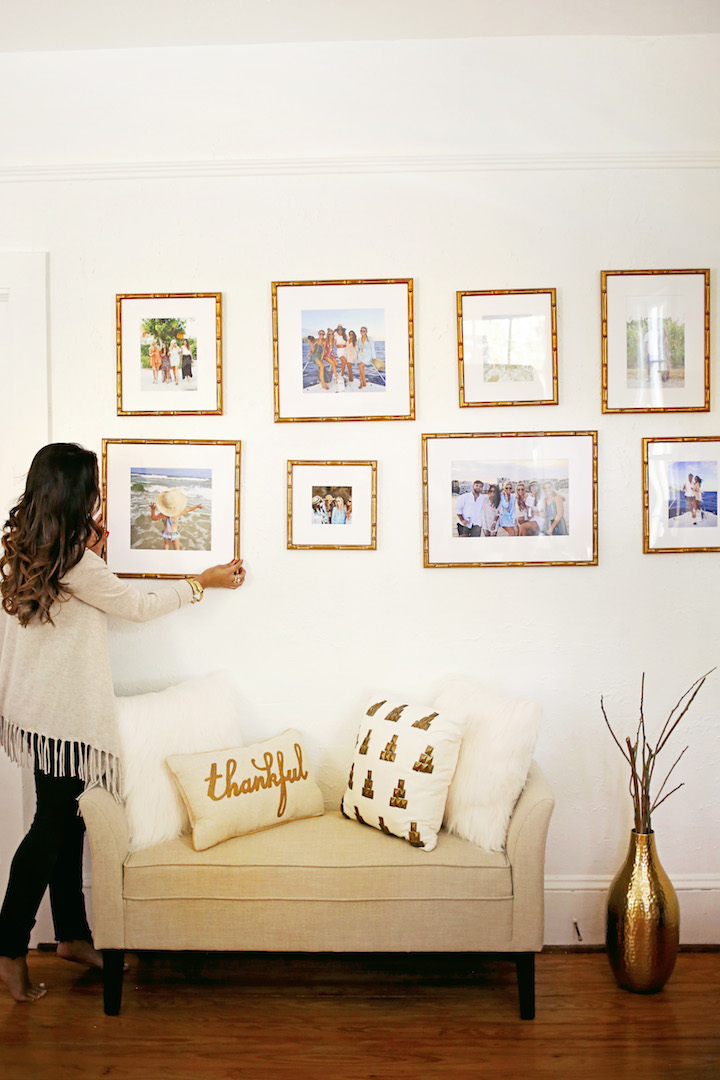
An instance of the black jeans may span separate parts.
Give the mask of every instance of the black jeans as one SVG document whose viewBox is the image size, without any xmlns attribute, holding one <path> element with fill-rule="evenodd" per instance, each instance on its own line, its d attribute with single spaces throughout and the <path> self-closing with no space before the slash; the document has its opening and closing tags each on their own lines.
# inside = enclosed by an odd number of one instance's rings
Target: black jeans
<svg viewBox="0 0 720 1080">
<path fill-rule="evenodd" d="M 49 886 L 56 941 L 84 940 L 91 941 L 82 889 L 82 860 L 84 823 L 78 811 L 77 800 L 86 784 L 75 776 L 55 776 L 44 773 L 35 765 L 36 813 L 28 833 L 19 846 L 13 859 L 5 898 L 0 914 L 0 955 L 15 958 L 27 954 L 30 936 L 43 895 Z"/>
</svg>

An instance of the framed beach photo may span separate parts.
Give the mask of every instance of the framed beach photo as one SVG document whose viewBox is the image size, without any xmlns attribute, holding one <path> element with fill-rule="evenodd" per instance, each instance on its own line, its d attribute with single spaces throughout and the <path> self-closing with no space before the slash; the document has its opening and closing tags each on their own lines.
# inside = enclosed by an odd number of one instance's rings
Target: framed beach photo
<svg viewBox="0 0 720 1080">
<path fill-rule="evenodd" d="M 556 289 L 471 291 L 457 292 L 457 317 L 460 407 L 558 404 Z"/>
<path fill-rule="evenodd" d="M 424 567 L 462 567 L 572 565 L 597 565 L 597 431 L 567 432 L 500 434 L 432 434 L 422 435 Z"/>
<path fill-rule="evenodd" d="M 105 439 L 102 444 L 102 492 L 103 514 L 108 533 L 107 564 L 119 577 L 177 578 L 200 572 L 207 567 L 239 558 L 240 461 L 241 443 L 236 441 L 124 440 Z"/>
<path fill-rule="evenodd" d="M 116 301 L 117 411 L 120 416 L 218 415 L 222 413 L 222 314 L 221 293 L 195 293 L 159 294 L 117 294 Z"/>
<path fill-rule="evenodd" d="M 272 284 L 275 422 L 366 420 L 413 420 L 415 411 L 413 343 L 413 286 L 412 279 L 276 282 Z"/>
<path fill-rule="evenodd" d="M 643 461 L 643 516 L 645 553 L 720 552 L 720 530 L 718 526 L 718 474 L 720 470 L 720 437 L 644 438 L 642 443 Z"/>
<path fill-rule="evenodd" d="M 708 412 L 710 405 L 710 270 L 689 270 L 603 271 L 601 275 L 602 369 L 602 413 L 675 412 Z"/>
<path fill-rule="evenodd" d="M 376 550 L 377 482 L 377 463 L 373 461 L 287 461 L 287 549 L 351 550 Z"/>
</svg>

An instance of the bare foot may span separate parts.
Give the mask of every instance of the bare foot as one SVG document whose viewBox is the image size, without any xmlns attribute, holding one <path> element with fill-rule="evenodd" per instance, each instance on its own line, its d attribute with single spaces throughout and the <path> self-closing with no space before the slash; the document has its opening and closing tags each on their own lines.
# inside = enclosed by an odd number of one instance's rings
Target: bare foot
<svg viewBox="0 0 720 1080">
<path fill-rule="evenodd" d="M 18 1002 L 30 1002 L 38 1000 L 45 995 L 47 991 L 44 984 L 32 984 L 29 979 L 26 957 L 22 956 L 16 958 L 0 957 L 0 979 L 7 987 L 14 999 Z"/>
<path fill-rule="evenodd" d="M 67 960 L 93 967 L 103 969 L 103 959 L 102 954 L 95 949 L 91 943 L 84 940 L 74 940 L 70 941 L 59 942 L 57 946 L 57 955 Z"/>
</svg>

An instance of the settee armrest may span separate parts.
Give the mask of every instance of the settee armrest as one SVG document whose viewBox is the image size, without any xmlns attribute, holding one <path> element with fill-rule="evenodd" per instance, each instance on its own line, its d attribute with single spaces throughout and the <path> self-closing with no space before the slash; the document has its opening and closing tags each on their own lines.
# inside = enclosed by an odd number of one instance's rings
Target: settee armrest
<svg viewBox="0 0 720 1080">
<path fill-rule="evenodd" d="M 94 787 L 83 793 L 79 800 L 79 805 L 87 830 L 91 850 L 92 878 L 93 941 L 96 949 L 123 949 L 124 945 L 123 868 L 129 850 L 129 829 L 124 806 L 102 787 Z"/>
<path fill-rule="evenodd" d="M 507 855 L 512 869 L 513 893 L 513 949 L 519 951 L 538 951 L 542 948 L 544 935 L 544 869 L 547 832 L 554 805 L 553 794 L 537 763 L 533 761 L 523 790 L 516 804 L 509 825 L 506 846 Z"/>
</svg>

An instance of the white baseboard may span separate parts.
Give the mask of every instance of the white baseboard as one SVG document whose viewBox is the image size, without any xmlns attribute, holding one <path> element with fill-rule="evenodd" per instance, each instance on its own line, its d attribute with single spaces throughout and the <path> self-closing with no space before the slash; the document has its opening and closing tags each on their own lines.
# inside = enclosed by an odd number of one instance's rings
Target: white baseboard
<svg viewBox="0 0 720 1080">
<path fill-rule="evenodd" d="M 594 945 L 604 943 L 607 896 L 612 878 L 597 876 L 547 876 L 545 884 L 545 943 L 549 945 Z M 720 875 L 674 875 L 672 882 L 680 902 L 680 944 L 720 944 Z M 575 929 L 574 922 L 578 924 L 580 939 Z"/>
</svg>

